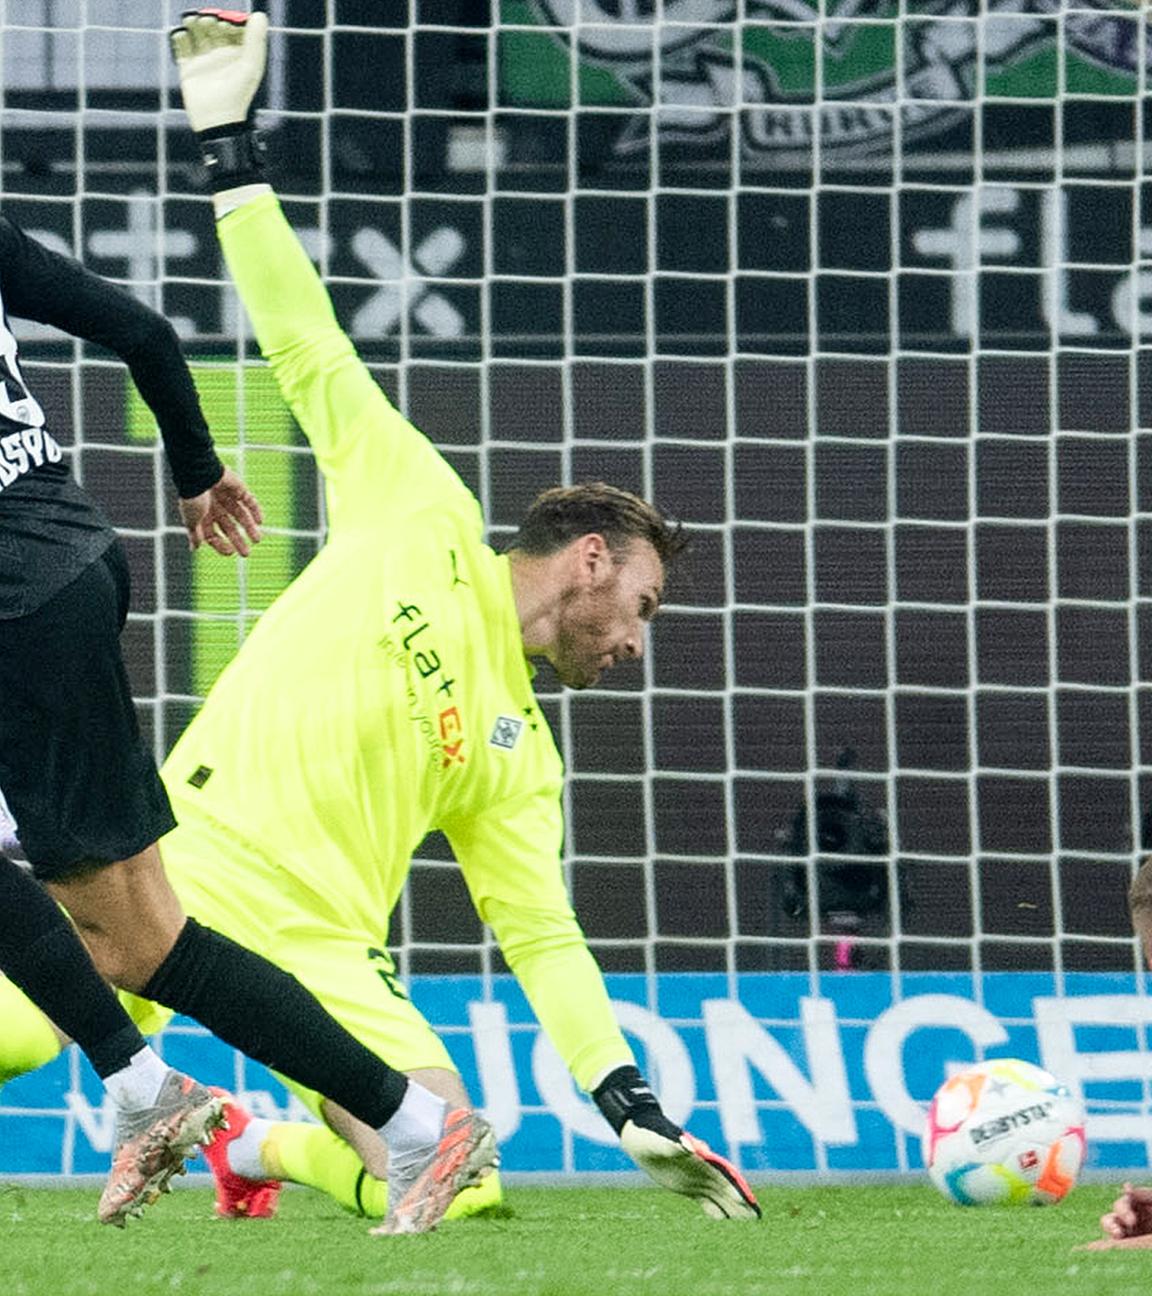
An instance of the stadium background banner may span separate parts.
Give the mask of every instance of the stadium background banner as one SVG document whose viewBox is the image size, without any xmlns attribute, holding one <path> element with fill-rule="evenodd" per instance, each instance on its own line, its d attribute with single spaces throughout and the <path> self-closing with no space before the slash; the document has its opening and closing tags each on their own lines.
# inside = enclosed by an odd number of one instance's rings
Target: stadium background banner
<svg viewBox="0 0 1152 1296">
<path fill-rule="evenodd" d="M 732 985 L 721 975 L 670 974 L 656 978 L 654 1004 L 644 977 L 624 975 L 610 979 L 617 1010 L 669 1112 L 753 1172 L 909 1172 L 921 1168 L 920 1135 L 926 1103 L 952 1067 L 987 1055 L 1019 1057 L 1046 1065 L 1082 1094 L 1088 1106 L 1089 1168 L 1147 1167 L 1152 1149 L 1144 1103 L 1152 1068 L 1147 1042 L 1152 1003 L 1127 976 L 1069 974 L 1060 988 L 1049 974 L 992 973 L 979 978 L 957 974 L 829 973 L 815 980 L 796 974 L 748 974 Z M 413 984 L 414 998 L 445 1037 L 465 1079 L 496 1127 L 506 1171 L 616 1173 L 632 1169 L 598 1111 L 576 1091 L 512 980 L 433 976 Z M 79 1174 L 103 1170 L 111 1144 L 112 1114 L 88 1065 L 72 1049 L 69 1056 L 8 1086 L 0 1098 L 0 1174 Z M 165 1055 L 173 1063 L 240 1092 L 261 1115 L 302 1114 L 274 1078 L 188 1023 L 177 1023 L 162 1036 Z"/>
<path fill-rule="evenodd" d="M 805 1038 L 797 983 L 835 1005 L 856 1135 L 831 1097 L 822 1144 L 807 1131 L 804 1051 L 782 1107 L 752 1074 L 763 1142 L 739 1144 L 745 1165 L 902 1167 L 916 1156 L 861 1070 L 870 1030 L 892 1001 L 917 1002 L 910 976 L 960 977 L 941 992 L 984 1005 L 1010 1034 L 981 1046 L 1037 1058 L 1036 1003 L 1078 1001 L 1077 976 L 1113 976 L 1138 1015 L 1143 993 L 1124 900 L 1152 795 L 1152 220 L 1146 190 L 1150 35 L 1130 5 L 1090 0 L 875 0 L 663 0 L 412 0 L 268 0 L 276 29 L 262 121 L 285 206 L 329 281 L 340 317 L 386 388 L 479 493 L 497 545 L 508 542 L 528 497 L 552 482 L 602 477 L 646 492 L 693 527 L 695 548 L 669 589 L 642 669 L 587 694 L 564 695 L 542 671 L 540 695 L 568 765 L 566 868 L 582 925 L 622 999 L 654 1005 L 691 1062 L 704 1132 L 720 1137 L 704 1011 L 677 998 L 740 1002 L 786 1053 Z M 148 419 L 116 365 L 39 329 L 18 330 L 29 378 L 77 469 L 126 536 L 136 589 L 125 642 L 142 720 L 161 757 L 261 611 L 321 543 L 322 510 L 312 461 L 262 369 L 220 262 L 196 154 L 177 107 L 162 31 L 183 6 L 171 0 L 25 0 L 4 36 L 0 154 L 7 214 L 165 310 L 183 336 L 216 433 L 263 496 L 271 531 L 250 562 L 228 566 L 186 554 Z M 505 971 L 439 838 L 423 847 L 388 937 L 402 974 L 446 1003 L 490 1003 Z M 76 1062 L 0 1095 L 35 1138 L 3 1138 L 3 1153 L 88 1169 L 96 1145 L 59 1115 Z M 538 1099 L 521 1032 L 512 1053 L 525 1115 L 506 1147 L 516 1169 L 617 1163 L 585 1134 L 568 1143 Z M 909 1089 L 922 1102 L 951 1052 L 904 1051 Z M 1093 1154 L 1146 1161 L 1143 1142 L 1097 1136 Z M 209 1051 L 209 1043 L 176 1031 L 169 1046 Z"/>
</svg>

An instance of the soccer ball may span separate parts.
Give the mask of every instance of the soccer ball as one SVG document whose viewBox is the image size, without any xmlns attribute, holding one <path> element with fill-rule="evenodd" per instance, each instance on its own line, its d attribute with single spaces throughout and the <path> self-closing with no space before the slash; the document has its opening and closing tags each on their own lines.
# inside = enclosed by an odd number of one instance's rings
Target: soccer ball
<svg viewBox="0 0 1152 1296">
<path fill-rule="evenodd" d="M 923 1157 L 933 1184 L 949 1199 L 961 1205 L 1010 1204 L 1050 1205 L 1065 1197 L 1076 1181 L 1085 1150 L 1084 1120 L 1080 1104 L 1059 1080 L 1035 1065 L 1017 1059 L 997 1059 L 975 1065 L 953 1075 L 937 1091 L 930 1106 L 923 1135 Z"/>
</svg>

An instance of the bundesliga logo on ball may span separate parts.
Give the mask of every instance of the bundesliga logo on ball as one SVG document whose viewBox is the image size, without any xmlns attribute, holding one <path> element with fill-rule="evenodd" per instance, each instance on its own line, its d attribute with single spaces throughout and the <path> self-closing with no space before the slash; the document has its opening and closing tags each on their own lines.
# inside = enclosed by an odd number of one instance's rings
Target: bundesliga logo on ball
<svg viewBox="0 0 1152 1296">
<path fill-rule="evenodd" d="M 1016 1059 L 996 1059 L 966 1069 L 949 1078 L 935 1094 L 929 1109 L 923 1137 L 924 1161 L 933 1184 L 947 1197 L 960 1205 L 1012 1204 L 1043 1205 L 1061 1201 L 1075 1184 L 1085 1150 L 1084 1120 L 1080 1104 L 1063 1084 L 1041 1068 Z"/>
</svg>

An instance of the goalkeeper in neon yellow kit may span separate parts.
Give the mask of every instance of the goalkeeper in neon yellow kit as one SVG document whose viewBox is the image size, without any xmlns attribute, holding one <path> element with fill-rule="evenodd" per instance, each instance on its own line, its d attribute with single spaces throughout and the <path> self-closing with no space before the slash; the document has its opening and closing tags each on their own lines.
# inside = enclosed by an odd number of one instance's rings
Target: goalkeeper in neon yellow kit
<svg viewBox="0 0 1152 1296">
<path fill-rule="evenodd" d="M 267 20 L 263 16 L 208 10 L 188 15 L 173 35 L 186 109 L 210 170 L 221 243 L 234 280 L 280 389 L 306 434 L 325 478 L 329 533 L 324 549 L 263 616 L 164 765 L 164 774 L 180 827 L 162 842 L 165 865 L 189 912 L 290 970 L 358 1038 L 446 1099 L 467 1102 L 446 1049 L 380 962 L 388 920 L 406 882 L 411 856 L 430 830 L 441 829 L 452 845 L 478 913 L 491 928 L 543 1027 L 580 1087 L 591 1094 L 634 1160 L 663 1185 L 696 1199 L 713 1216 L 755 1218 L 755 1195 L 732 1165 L 669 1121 L 639 1073 L 570 905 L 562 879 L 561 760 L 532 693 L 530 656 L 546 657 L 567 685 L 585 688 L 617 661 L 638 656 L 662 593 L 665 563 L 683 546 L 677 530 L 640 498 L 600 483 L 546 491 L 530 508 L 511 553 L 500 557 L 484 544 L 479 504 L 434 447 L 389 404 L 335 320 L 328 296 L 265 182 L 248 108 L 263 75 Z M 310 1177 L 294 1168 L 295 1146 L 316 1135 L 244 1120 L 241 1112 L 215 1167 L 236 1200 L 255 1199 L 269 1176 Z M 377 1146 L 350 1118 L 332 1115 L 316 1094 L 303 1097 L 362 1158 L 370 1176 L 383 1178 Z"/>
</svg>

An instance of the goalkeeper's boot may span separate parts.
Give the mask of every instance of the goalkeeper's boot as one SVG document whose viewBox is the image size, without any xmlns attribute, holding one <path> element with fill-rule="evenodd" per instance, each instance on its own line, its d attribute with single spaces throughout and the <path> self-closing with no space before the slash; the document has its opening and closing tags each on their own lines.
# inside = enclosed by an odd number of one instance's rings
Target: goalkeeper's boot
<svg viewBox="0 0 1152 1296">
<path fill-rule="evenodd" d="M 251 1123 L 251 1115 L 224 1089 L 212 1088 L 211 1092 L 221 1097 L 224 1105 L 225 1122 L 204 1147 L 203 1154 L 212 1172 L 215 1186 L 215 1215 L 220 1218 L 268 1219 L 275 1216 L 283 1183 L 274 1179 L 254 1179 L 235 1173 L 229 1164 L 228 1147 Z"/>
<path fill-rule="evenodd" d="M 429 1232 L 439 1222 L 460 1189 L 475 1182 L 499 1160 L 492 1128 L 473 1110 L 458 1108 L 446 1113 L 438 1142 L 409 1157 L 390 1156 L 388 1174 L 388 1212 L 383 1224 L 370 1231 L 377 1236 Z"/>
<path fill-rule="evenodd" d="M 128 1218 L 139 1216 L 162 1192 L 169 1191 L 171 1178 L 185 1172 L 185 1162 L 224 1121 L 223 1101 L 204 1086 L 175 1070 L 169 1070 L 152 1107 L 118 1113 L 111 1173 L 98 1205 L 98 1219 L 103 1223 L 124 1227 Z"/>
<path fill-rule="evenodd" d="M 761 1215 L 759 1204 L 749 1184 L 730 1162 L 715 1152 L 704 1142 L 685 1131 L 678 1131 L 678 1137 L 671 1137 L 628 1120 L 620 1132 L 622 1147 L 660 1185 L 697 1201 L 706 1215 L 716 1219 L 758 1219 Z"/>
</svg>

